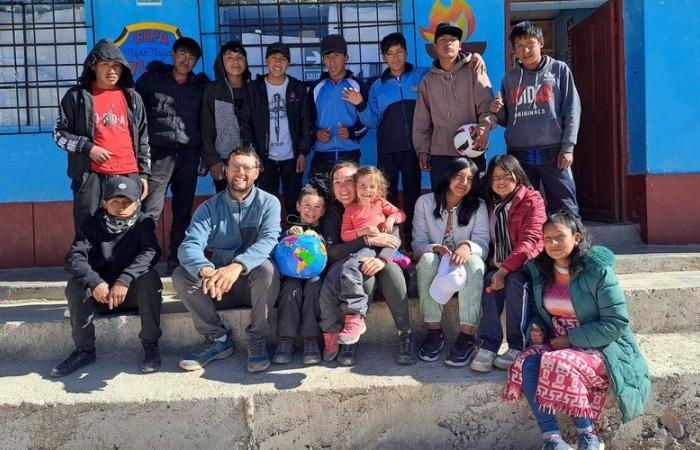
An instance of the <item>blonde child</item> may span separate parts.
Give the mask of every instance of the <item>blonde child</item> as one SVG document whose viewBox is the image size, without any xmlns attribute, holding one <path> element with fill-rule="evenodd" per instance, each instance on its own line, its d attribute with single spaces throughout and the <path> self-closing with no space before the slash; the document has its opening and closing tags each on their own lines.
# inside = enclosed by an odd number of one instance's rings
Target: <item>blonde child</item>
<svg viewBox="0 0 700 450">
<path fill-rule="evenodd" d="M 387 182 L 380 170 L 374 167 L 368 166 L 359 169 L 354 177 L 356 188 L 356 200 L 344 210 L 341 228 L 341 239 L 346 242 L 354 240 L 359 237 L 365 237 L 376 236 L 379 232 L 392 233 L 395 224 L 399 224 L 405 221 L 406 217 L 404 212 L 386 200 L 387 188 Z M 368 297 L 363 288 L 364 277 L 360 269 L 361 262 L 366 258 L 375 257 L 377 252 L 368 246 L 358 251 L 349 255 L 343 264 L 343 269 L 340 281 L 340 300 L 343 309 L 346 313 L 344 329 L 338 334 L 337 340 L 339 344 L 348 345 L 357 343 L 366 329 L 364 321 L 368 306 Z"/>
</svg>

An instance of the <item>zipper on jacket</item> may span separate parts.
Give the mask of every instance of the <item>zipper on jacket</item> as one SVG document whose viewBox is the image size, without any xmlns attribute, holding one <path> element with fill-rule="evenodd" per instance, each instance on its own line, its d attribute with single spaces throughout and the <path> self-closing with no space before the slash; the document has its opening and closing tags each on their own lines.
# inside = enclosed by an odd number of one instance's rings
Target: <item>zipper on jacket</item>
<svg viewBox="0 0 700 450">
<path fill-rule="evenodd" d="M 407 138 L 408 149 L 410 150 L 412 147 L 411 137 L 409 131 L 408 121 L 406 115 L 405 105 L 401 81 L 401 76 L 397 77 L 396 78 L 399 86 L 400 100 L 404 121 L 404 125 L 406 133 L 405 134 Z"/>
</svg>

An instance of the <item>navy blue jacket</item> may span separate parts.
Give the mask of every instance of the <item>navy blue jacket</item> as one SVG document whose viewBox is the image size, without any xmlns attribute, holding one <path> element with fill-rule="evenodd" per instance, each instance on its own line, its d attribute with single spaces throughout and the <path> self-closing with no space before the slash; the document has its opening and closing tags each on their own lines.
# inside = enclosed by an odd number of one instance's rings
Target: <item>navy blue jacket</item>
<svg viewBox="0 0 700 450">
<path fill-rule="evenodd" d="M 377 153 L 388 153 L 404 151 L 414 151 L 412 136 L 413 117 L 420 81 L 428 69 L 421 67 L 415 67 L 407 62 L 404 73 L 399 77 L 393 77 L 389 69 L 385 70 L 380 77 L 372 83 L 368 96 L 358 107 L 359 117 L 362 123 L 371 128 L 378 128 L 377 135 Z"/>
</svg>

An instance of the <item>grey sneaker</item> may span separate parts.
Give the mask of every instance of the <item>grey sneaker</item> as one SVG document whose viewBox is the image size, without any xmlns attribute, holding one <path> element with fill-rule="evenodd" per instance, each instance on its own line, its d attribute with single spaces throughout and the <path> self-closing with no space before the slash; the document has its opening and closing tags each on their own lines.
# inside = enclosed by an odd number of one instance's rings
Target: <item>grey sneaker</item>
<svg viewBox="0 0 700 450">
<path fill-rule="evenodd" d="M 584 432 L 578 434 L 578 450 L 604 450 L 604 445 L 597 435 L 591 432 Z"/>
<path fill-rule="evenodd" d="M 567 444 L 561 437 L 557 436 L 546 439 L 545 440 L 541 450 L 575 450 Z"/>
<path fill-rule="evenodd" d="M 214 340 L 207 339 L 208 347 L 201 352 L 188 355 L 178 363 L 183 370 L 190 371 L 199 370 L 205 367 L 210 362 L 214 360 L 223 359 L 232 356 L 234 352 L 234 346 L 233 341 L 230 335 L 228 335 L 226 341 L 222 342 Z"/>
<path fill-rule="evenodd" d="M 493 366 L 494 359 L 496 358 L 496 353 L 482 348 L 480 348 L 471 363 L 470 368 L 474 371 L 478 372 L 487 373 L 491 371 Z"/>
<path fill-rule="evenodd" d="M 288 364 L 292 362 L 294 352 L 295 348 L 294 338 L 287 336 L 281 336 L 279 340 L 277 347 L 272 359 L 272 362 L 276 364 Z"/>
<path fill-rule="evenodd" d="M 492 364 L 496 367 L 503 370 L 508 370 L 515 361 L 516 357 L 522 352 L 519 350 L 509 348 L 506 352 L 497 356 Z"/>
</svg>

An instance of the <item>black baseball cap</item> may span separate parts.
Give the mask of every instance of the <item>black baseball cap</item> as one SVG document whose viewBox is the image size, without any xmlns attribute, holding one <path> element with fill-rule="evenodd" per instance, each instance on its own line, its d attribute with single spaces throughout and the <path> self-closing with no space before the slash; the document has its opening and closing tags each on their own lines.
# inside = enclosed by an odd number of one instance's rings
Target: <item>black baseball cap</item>
<svg viewBox="0 0 700 450">
<path fill-rule="evenodd" d="M 334 34 L 323 37 L 320 42 L 320 47 L 322 56 L 325 56 L 327 54 L 336 52 L 342 54 L 347 55 L 347 44 L 345 39 L 341 35 L 337 34 Z"/>
<path fill-rule="evenodd" d="M 103 190 L 103 200 L 109 200 L 115 197 L 125 197 L 135 202 L 140 200 L 141 192 L 141 184 L 139 178 L 136 176 L 127 176 L 117 175 L 108 178 L 105 182 Z"/>
<path fill-rule="evenodd" d="M 288 62 L 291 62 L 290 54 L 290 50 L 288 46 L 280 41 L 276 43 L 270 44 L 267 48 L 265 57 L 266 59 L 270 56 L 276 53 L 281 53 L 287 58 Z"/>
<path fill-rule="evenodd" d="M 454 22 L 440 22 L 435 29 L 434 40 L 435 43 L 441 35 L 447 35 L 455 37 L 459 40 L 461 40 L 463 35 L 463 30 Z"/>
</svg>

